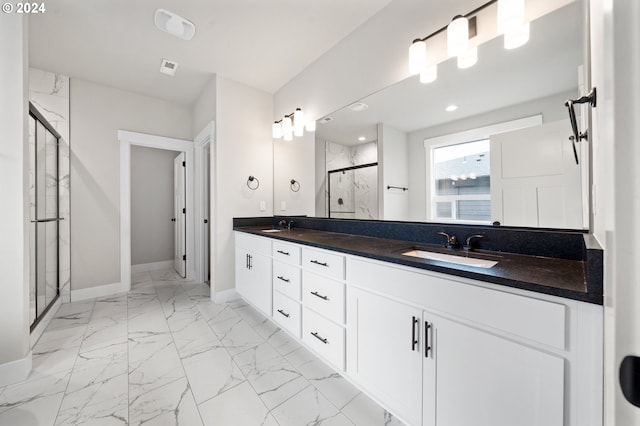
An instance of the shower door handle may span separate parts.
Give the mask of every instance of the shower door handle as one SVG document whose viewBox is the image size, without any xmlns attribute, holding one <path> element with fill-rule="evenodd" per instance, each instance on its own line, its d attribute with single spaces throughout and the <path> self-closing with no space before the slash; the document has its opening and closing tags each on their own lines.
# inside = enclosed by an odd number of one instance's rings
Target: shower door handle
<svg viewBox="0 0 640 426">
<path fill-rule="evenodd" d="M 39 223 L 52 222 L 61 221 L 65 219 L 63 218 L 46 218 L 48 219 L 43 219 L 31 220 L 31 223 Z"/>
</svg>

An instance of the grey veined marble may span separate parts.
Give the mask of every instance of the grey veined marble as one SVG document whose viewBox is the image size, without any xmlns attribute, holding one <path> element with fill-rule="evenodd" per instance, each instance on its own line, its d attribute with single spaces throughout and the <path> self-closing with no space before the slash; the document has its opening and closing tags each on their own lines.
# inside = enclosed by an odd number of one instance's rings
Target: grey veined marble
<svg viewBox="0 0 640 426">
<path fill-rule="evenodd" d="M 169 270 L 134 274 L 130 293 L 62 305 L 33 349 L 33 371 L 25 382 L 0 388 L 0 425 L 69 425 L 82 424 L 109 425 L 201 425 L 246 426 L 361 425 L 366 426 L 401 425 L 401 423 L 281 330 L 278 326 L 241 300 L 223 304 L 211 303 L 208 286 L 182 280 Z"/>
</svg>

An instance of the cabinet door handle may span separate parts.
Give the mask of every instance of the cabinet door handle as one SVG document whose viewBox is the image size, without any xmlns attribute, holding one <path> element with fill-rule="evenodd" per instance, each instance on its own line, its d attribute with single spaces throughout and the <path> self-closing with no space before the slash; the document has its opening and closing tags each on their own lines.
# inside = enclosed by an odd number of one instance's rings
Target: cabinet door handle
<svg viewBox="0 0 640 426">
<path fill-rule="evenodd" d="M 245 262 L 246 269 L 249 269 L 249 254 L 245 254 L 247 255 L 244 257 L 246 257 Z"/>
<path fill-rule="evenodd" d="M 278 309 L 277 312 L 279 312 L 279 313 L 287 318 L 291 317 L 289 316 L 291 315 L 285 312 L 281 309 Z"/>
<path fill-rule="evenodd" d="M 417 327 L 419 323 L 419 320 L 414 316 L 412 316 L 412 326 L 411 324 L 412 330 L 412 335 L 411 350 L 414 351 L 416 350 L 416 345 L 418 344 L 417 335 L 418 335 L 417 331 Z"/>
<path fill-rule="evenodd" d="M 309 293 L 311 294 L 326 301 L 330 300 L 329 299 L 328 296 L 322 295 L 315 291 Z"/>
<path fill-rule="evenodd" d="M 281 276 L 277 276 L 277 280 L 278 279 L 287 283 L 291 282 L 290 281 L 290 280 L 285 278 Z"/>
<path fill-rule="evenodd" d="M 431 344 L 432 338 L 432 331 L 433 327 L 432 326 L 429 322 L 425 321 L 425 334 L 424 338 L 425 342 L 425 358 L 429 358 L 429 354 L 432 348 Z"/>
<path fill-rule="evenodd" d="M 310 334 L 314 336 L 317 339 L 324 343 L 324 344 L 328 344 L 328 340 L 327 339 L 322 337 L 316 332 L 311 332 Z"/>
<path fill-rule="evenodd" d="M 287 252 L 281 250 L 277 250 L 277 253 L 284 254 L 282 255 L 290 256 L 290 254 L 291 253 Z"/>
<path fill-rule="evenodd" d="M 321 262 L 317 260 L 312 260 L 309 262 L 322 266 L 327 267 L 329 266 L 328 263 L 325 262 Z"/>
<path fill-rule="evenodd" d="M 249 257 L 249 269 L 252 269 L 252 255 L 248 255 Z"/>
</svg>

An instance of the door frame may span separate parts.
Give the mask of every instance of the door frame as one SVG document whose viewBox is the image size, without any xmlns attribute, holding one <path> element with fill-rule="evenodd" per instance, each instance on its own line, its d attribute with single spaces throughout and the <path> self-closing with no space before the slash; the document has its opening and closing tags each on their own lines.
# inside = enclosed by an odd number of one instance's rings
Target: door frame
<svg viewBox="0 0 640 426">
<path fill-rule="evenodd" d="M 146 134 L 122 130 L 118 130 L 117 135 L 120 146 L 120 279 L 121 291 L 129 291 L 131 287 L 131 145 L 184 152 L 187 166 L 186 175 L 186 236 L 187 240 L 186 249 L 186 280 L 193 280 L 195 273 L 194 263 L 195 257 L 195 247 L 193 243 L 194 229 L 194 213 L 195 209 L 194 188 L 194 145 L 193 141 Z"/>
<path fill-rule="evenodd" d="M 204 218 L 208 219 L 210 248 L 209 255 L 211 297 L 212 301 L 215 293 L 214 279 L 216 247 L 215 239 L 216 231 L 215 209 L 216 205 L 215 190 L 216 162 L 215 123 L 211 120 L 196 136 L 193 143 L 194 149 L 195 163 L 195 200 L 196 204 L 194 209 L 196 229 L 195 241 L 196 249 L 195 264 L 196 278 L 198 282 L 205 282 L 205 266 L 206 262 L 204 245 L 206 240 L 203 232 L 197 232 L 204 225 Z M 205 167 L 205 155 L 207 146 L 209 146 L 209 166 L 210 170 L 209 191 L 209 218 L 206 217 L 206 209 L 205 202 L 206 198 L 204 182 L 206 178 Z"/>
</svg>

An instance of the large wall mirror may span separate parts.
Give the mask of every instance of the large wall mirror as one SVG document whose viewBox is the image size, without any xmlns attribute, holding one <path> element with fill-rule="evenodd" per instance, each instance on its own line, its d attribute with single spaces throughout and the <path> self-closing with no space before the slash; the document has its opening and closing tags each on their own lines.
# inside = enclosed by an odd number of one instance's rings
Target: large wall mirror
<svg viewBox="0 0 640 426">
<path fill-rule="evenodd" d="M 416 75 L 320 118 L 316 127 L 316 215 L 322 217 L 444 222 L 565 229 L 584 229 L 589 227 L 589 142 L 579 142 L 576 157 L 570 139 L 571 129 L 564 101 L 586 93 L 585 4 L 582 0 L 569 3 L 531 22 L 529 43 L 516 49 L 506 50 L 500 36 L 478 46 L 478 63 L 471 68 L 459 69 L 454 58 L 439 64 L 437 81 L 422 85 Z M 580 114 L 581 128 L 587 128 L 585 108 Z"/>
</svg>

